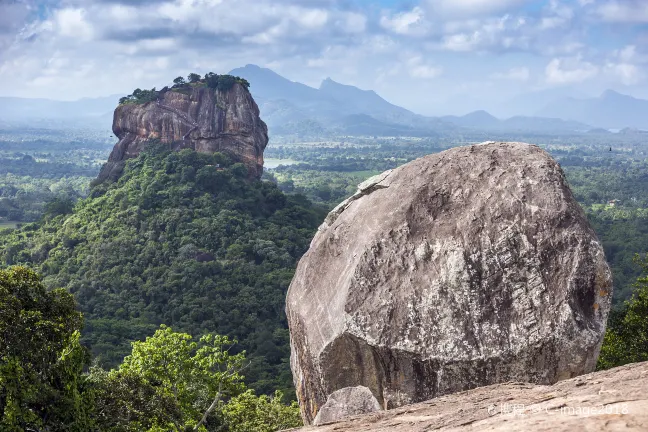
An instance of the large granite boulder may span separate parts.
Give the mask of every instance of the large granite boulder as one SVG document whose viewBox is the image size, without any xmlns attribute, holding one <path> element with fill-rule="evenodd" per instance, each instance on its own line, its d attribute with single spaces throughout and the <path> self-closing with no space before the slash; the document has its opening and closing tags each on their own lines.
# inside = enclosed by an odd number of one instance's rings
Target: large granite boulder
<svg viewBox="0 0 648 432">
<path fill-rule="evenodd" d="M 361 385 L 369 388 L 382 407 L 387 409 L 493 383 L 518 381 L 547 384 L 593 371 L 603 338 L 612 292 L 611 274 L 601 246 L 569 189 L 560 166 L 540 147 L 519 143 L 487 143 L 449 150 L 422 158 L 363 183 L 357 194 L 331 212 L 300 262 L 288 292 L 286 309 L 291 333 L 291 367 L 304 422 L 311 423 L 329 395 L 339 389 Z"/>
<path fill-rule="evenodd" d="M 224 90 L 205 87 L 189 87 L 178 90 L 163 90 L 157 100 L 142 104 L 122 104 L 115 109 L 113 121 L 113 131 L 119 140 L 101 171 L 98 180 L 115 179 L 120 175 L 126 160 L 138 156 L 149 141 L 156 140 L 169 145 L 174 151 L 187 148 L 206 153 L 217 152 L 224 152 L 246 165 L 251 177 L 260 178 L 263 171 L 263 153 L 268 141 L 267 125 L 260 119 L 258 107 L 247 88 L 236 82 L 230 89 Z"/>
</svg>

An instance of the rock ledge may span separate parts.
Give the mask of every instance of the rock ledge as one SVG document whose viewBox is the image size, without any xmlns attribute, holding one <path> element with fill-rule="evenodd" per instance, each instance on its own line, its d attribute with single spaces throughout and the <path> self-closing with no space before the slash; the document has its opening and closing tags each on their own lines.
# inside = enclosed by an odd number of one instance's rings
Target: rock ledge
<svg viewBox="0 0 648 432">
<path fill-rule="evenodd" d="M 339 432 L 343 431 L 364 432 L 387 432 L 442 431 L 560 432 L 586 431 L 590 432 L 617 431 L 648 431 L 648 361 L 594 373 L 563 381 L 551 386 L 540 386 L 529 384 L 513 383 L 499 384 L 475 389 L 392 410 L 351 417 L 341 422 L 292 430 L 302 432 Z"/>
</svg>

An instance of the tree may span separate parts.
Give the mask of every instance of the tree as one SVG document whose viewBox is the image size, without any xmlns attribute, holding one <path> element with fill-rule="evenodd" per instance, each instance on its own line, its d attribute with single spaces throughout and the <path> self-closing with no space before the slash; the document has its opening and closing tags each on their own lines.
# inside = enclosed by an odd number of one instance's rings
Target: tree
<svg viewBox="0 0 648 432">
<path fill-rule="evenodd" d="M 60 289 L 47 292 L 36 273 L 24 267 L 13 267 L 7 270 L 0 270 L 0 368 L 0 429 L 4 431 L 20 431 L 47 428 L 51 430 L 87 430 L 87 413 L 82 401 L 80 390 L 82 368 L 88 363 L 88 355 L 78 342 L 82 325 L 82 314 L 78 312 L 72 295 Z"/>
<path fill-rule="evenodd" d="M 222 419 L 229 432 L 269 432 L 298 427 L 303 425 L 297 403 L 293 402 L 289 405 L 285 405 L 281 402 L 283 394 L 277 390 L 272 398 L 265 395 L 256 396 L 253 390 L 249 390 L 233 399 L 222 409 Z"/>
<path fill-rule="evenodd" d="M 209 88 L 217 88 L 220 80 L 220 76 L 212 72 L 210 72 L 205 75 L 204 79 Z"/>
<path fill-rule="evenodd" d="M 179 76 L 173 80 L 174 85 L 179 86 L 185 85 L 186 83 L 185 79 L 183 77 Z"/>
<path fill-rule="evenodd" d="M 228 75 L 222 75 L 224 76 L 220 76 L 217 87 L 220 90 L 225 91 L 230 90 L 237 81 L 237 80 L 234 76 Z"/>
<path fill-rule="evenodd" d="M 132 354 L 126 357 L 118 370 L 119 373 L 130 374 L 141 377 L 145 382 L 155 386 L 160 395 L 175 402 L 180 408 L 183 425 L 196 427 L 208 421 L 209 416 L 221 400 L 234 396 L 244 390 L 242 371 L 244 360 L 244 353 L 232 355 L 229 351 L 235 343 L 224 336 L 210 334 L 201 337 L 198 342 L 193 341 L 191 335 L 173 332 L 171 328 L 163 325 L 153 335 L 142 342 L 133 342 Z"/>
<path fill-rule="evenodd" d="M 74 208 L 74 202 L 71 198 L 67 197 L 56 197 L 50 201 L 45 205 L 45 209 L 44 216 L 50 218 L 71 213 Z"/>
<path fill-rule="evenodd" d="M 200 81 L 201 80 L 201 76 L 198 74 L 194 73 L 190 73 L 188 76 L 188 81 L 191 83 L 196 83 Z"/>
<path fill-rule="evenodd" d="M 93 425 L 102 432 L 136 432 L 153 430 L 157 427 L 167 431 L 172 430 L 181 430 L 182 413 L 177 402 L 172 396 L 160 391 L 158 387 L 145 380 L 143 376 L 139 374 L 114 370 L 109 372 L 97 367 L 92 367 L 88 375 L 86 385 L 87 389 L 85 395 L 93 409 Z"/>
<path fill-rule="evenodd" d="M 635 262 L 641 267 L 643 275 L 637 279 L 635 286 L 636 290 L 633 296 L 620 311 L 613 311 L 608 322 L 608 327 L 598 361 L 598 369 L 606 369 L 630 363 L 648 361 L 648 255 L 643 256 L 635 255 Z"/>
</svg>

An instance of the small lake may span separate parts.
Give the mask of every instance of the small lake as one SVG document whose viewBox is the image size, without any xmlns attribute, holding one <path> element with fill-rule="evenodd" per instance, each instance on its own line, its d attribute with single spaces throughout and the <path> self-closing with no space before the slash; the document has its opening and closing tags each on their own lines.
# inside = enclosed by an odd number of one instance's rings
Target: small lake
<svg viewBox="0 0 648 432">
<path fill-rule="evenodd" d="M 264 168 L 269 169 L 277 168 L 278 166 L 283 165 L 290 165 L 299 163 L 299 161 L 288 159 L 264 158 Z"/>
</svg>

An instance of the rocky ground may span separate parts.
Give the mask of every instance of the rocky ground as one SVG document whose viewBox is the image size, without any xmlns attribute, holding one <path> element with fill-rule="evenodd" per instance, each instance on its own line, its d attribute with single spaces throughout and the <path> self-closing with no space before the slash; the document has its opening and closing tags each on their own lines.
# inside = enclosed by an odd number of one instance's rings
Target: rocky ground
<svg viewBox="0 0 648 432">
<path fill-rule="evenodd" d="M 432 400 L 387 411 L 352 417 L 340 422 L 302 428 L 292 431 L 309 432 L 349 431 L 360 432 L 406 431 L 416 432 L 441 430 L 448 431 L 523 431 L 527 432 L 586 431 L 648 431 L 648 362 L 645 362 L 581 376 L 560 382 L 551 386 L 514 383 L 497 384 L 437 398 Z"/>
</svg>

